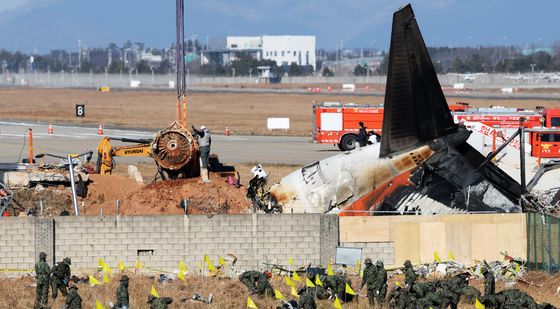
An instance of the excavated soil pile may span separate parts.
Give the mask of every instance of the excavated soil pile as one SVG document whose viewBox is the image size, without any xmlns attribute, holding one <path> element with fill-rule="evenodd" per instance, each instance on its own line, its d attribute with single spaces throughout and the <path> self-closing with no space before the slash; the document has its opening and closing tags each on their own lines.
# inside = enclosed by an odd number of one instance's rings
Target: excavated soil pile
<svg viewBox="0 0 560 309">
<path fill-rule="evenodd" d="M 137 190 L 141 187 L 130 177 L 118 175 L 105 175 L 93 174 L 89 176 L 91 182 L 88 186 L 88 193 L 85 204 L 87 206 L 82 210 L 82 214 L 89 215 L 99 215 L 102 211 L 104 215 L 112 215 L 116 214 L 116 201 L 119 200 L 123 202 L 129 194 Z"/>
<path fill-rule="evenodd" d="M 153 183 L 143 187 L 129 194 L 122 204 L 121 215 L 150 215 L 173 214 L 183 214 L 184 210 L 180 206 L 180 201 L 187 198 L 188 204 L 189 214 L 217 214 L 221 213 L 234 214 L 246 213 L 250 207 L 250 203 L 246 198 L 246 187 L 237 188 L 226 183 L 225 179 L 215 175 L 210 175 L 211 183 L 205 183 L 198 179 L 171 180 Z"/>
</svg>

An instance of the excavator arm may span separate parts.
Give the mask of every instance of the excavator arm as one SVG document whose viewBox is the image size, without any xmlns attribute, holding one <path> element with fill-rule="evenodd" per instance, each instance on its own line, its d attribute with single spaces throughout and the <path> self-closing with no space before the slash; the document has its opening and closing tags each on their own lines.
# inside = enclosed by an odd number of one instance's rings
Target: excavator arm
<svg viewBox="0 0 560 309">
<path fill-rule="evenodd" d="M 150 144 L 151 140 L 137 140 L 114 138 L 112 139 L 128 142 L 139 142 L 140 144 L 124 146 L 112 146 L 110 137 L 104 137 L 100 142 L 97 148 L 98 157 L 97 162 L 97 169 L 99 173 L 103 175 L 107 174 L 111 174 L 114 167 L 114 157 L 118 156 L 121 157 L 142 156 L 151 157 L 151 149 Z"/>
</svg>

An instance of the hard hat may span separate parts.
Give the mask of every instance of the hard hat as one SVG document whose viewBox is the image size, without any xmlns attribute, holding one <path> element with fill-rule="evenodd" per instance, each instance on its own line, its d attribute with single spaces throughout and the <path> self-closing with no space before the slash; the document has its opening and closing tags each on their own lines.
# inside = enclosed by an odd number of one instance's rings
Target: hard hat
<svg viewBox="0 0 560 309">
<path fill-rule="evenodd" d="M 47 255 L 45 252 L 40 252 L 39 257 L 41 259 L 46 259 Z"/>
<path fill-rule="evenodd" d="M 65 257 L 63 260 L 63 262 L 68 264 L 71 265 L 71 259 L 69 257 Z"/>
<path fill-rule="evenodd" d="M 411 261 L 410 260 L 406 260 L 404 263 L 404 266 L 407 267 L 412 267 Z"/>
<path fill-rule="evenodd" d="M 366 258 L 364 261 L 365 264 L 372 264 L 372 260 L 370 258 Z"/>
<path fill-rule="evenodd" d="M 206 126 L 202 125 L 200 128 L 200 130 L 205 130 L 206 128 Z"/>
</svg>

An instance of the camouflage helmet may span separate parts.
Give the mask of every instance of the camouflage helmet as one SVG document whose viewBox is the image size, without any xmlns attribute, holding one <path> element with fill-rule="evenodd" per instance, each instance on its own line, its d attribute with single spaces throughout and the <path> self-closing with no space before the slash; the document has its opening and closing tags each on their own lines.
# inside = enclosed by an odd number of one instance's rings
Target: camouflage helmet
<svg viewBox="0 0 560 309">
<path fill-rule="evenodd" d="M 40 252 L 39 255 L 39 259 L 44 260 L 46 259 L 47 255 L 45 252 Z"/>
<path fill-rule="evenodd" d="M 153 302 L 156 298 L 155 296 L 151 295 L 150 296 L 149 294 L 147 303 L 149 303 Z"/>
<path fill-rule="evenodd" d="M 379 260 L 376 262 L 376 266 L 381 267 L 385 266 L 384 265 L 384 264 L 382 260 Z"/>
<path fill-rule="evenodd" d="M 122 275 L 120 279 L 121 282 L 125 281 L 127 282 L 129 281 L 129 277 L 126 275 Z"/>
<path fill-rule="evenodd" d="M 366 258 L 364 261 L 365 264 L 367 265 L 372 264 L 372 260 L 370 258 Z"/>
<path fill-rule="evenodd" d="M 406 260 L 403 265 L 406 267 L 412 267 L 411 261 L 410 260 Z"/>
<path fill-rule="evenodd" d="M 63 260 L 63 262 L 69 265 L 71 265 L 71 259 L 69 257 L 65 257 Z"/>
</svg>

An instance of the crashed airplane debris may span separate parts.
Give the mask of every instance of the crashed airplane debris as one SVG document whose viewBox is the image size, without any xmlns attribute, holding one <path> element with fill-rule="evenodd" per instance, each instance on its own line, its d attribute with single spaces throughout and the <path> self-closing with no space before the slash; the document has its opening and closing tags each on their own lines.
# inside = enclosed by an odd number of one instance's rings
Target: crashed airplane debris
<svg viewBox="0 0 560 309">
<path fill-rule="evenodd" d="M 381 143 L 334 156 L 307 166 L 290 174 L 269 189 L 262 208 L 267 209 L 281 208 L 283 212 L 303 213 L 338 212 L 342 215 L 368 215 L 375 211 L 381 213 L 397 213 L 428 214 L 476 212 L 521 212 L 520 200 L 525 191 L 517 182 L 468 144 L 467 140 L 471 133 L 462 125 L 455 125 L 418 26 L 411 6 L 408 5 L 394 13 L 384 108 L 383 137 Z"/>
</svg>

